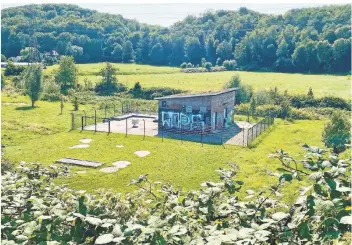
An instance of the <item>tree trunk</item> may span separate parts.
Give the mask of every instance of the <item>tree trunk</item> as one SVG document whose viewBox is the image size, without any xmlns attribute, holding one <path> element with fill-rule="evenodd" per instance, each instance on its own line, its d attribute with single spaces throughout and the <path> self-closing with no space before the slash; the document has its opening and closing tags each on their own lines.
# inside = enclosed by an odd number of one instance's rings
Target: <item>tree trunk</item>
<svg viewBox="0 0 352 245">
<path fill-rule="evenodd" d="M 36 102 L 32 100 L 32 107 L 34 107 L 35 103 Z"/>
</svg>

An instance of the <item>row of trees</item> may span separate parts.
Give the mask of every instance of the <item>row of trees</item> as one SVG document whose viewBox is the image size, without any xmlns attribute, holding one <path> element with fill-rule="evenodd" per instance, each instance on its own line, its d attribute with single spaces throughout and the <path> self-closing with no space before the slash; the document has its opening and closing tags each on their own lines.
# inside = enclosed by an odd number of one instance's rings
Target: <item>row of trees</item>
<svg viewBox="0 0 352 245">
<path fill-rule="evenodd" d="M 141 24 L 136 21 L 127 20 L 118 15 L 105 14 L 71 5 L 63 5 L 45 4 L 27 6 L 5 9 L 2 14 L 2 52 L 7 57 L 19 55 L 21 50 L 28 48 L 33 40 L 37 40 L 39 52 L 57 50 L 60 55 L 72 55 L 78 63 L 103 61 L 122 62 L 134 62 L 146 64 L 179 66 L 184 62 L 190 63 L 195 66 L 201 64 L 202 58 L 214 65 L 227 60 L 235 60 L 242 69 L 256 70 L 261 68 L 274 69 L 285 72 L 349 72 L 351 53 L 350 8 L 346 5 L 291 10 L 283 15 L 266 15 L 243 8 L 236 11 L 226 11 L 222 10 L 214 12 L 208 11 L 199 17 L 189 16 L 182 21 L 176 23 L 169 28 Z M 36 23 L 28 20 L 35 16 Z"/>
</svg>

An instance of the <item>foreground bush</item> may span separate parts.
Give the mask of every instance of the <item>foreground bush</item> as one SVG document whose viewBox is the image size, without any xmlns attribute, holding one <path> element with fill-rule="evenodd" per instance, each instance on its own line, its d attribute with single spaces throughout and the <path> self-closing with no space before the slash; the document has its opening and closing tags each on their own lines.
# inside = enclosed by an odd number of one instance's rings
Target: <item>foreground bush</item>
<svg viewBox="0 0 352 245">
<path fill-rule="evenodd" d="M 66 186 L 58 186 L 53 183 L 53 178 L 69 175 L 68 168 L 63 166 L 51 166 L 47 169 L 35 164 L 21 163 L 16 172 L 6 172 L 2 177 L 2 220 L 1 235 L 3 244 L 159 244 L 311 244 L 326 244 L 351 241 L 347 237 L 352 221 L 349 211 L 352 202 L 348 195 L 351 190 L 347 175 L 350 163 L 344 160 L 339 160 L 337 155 L 330 155 L 322 149 L 305 145 L 307 152 L 306 159 L 298 161 L 282 150 L 269 156 L 282 162 L 284 174 L 266 172 L 277 179 L 277 184 L 264 191 L 257 193 L 248 189 L 245 201 L 240 201 L 236 195 L 245 183 L 236 179 L 236 172 L 240 171 L 237 165 L 230 164 L 231 170 L 218 169 L 221 182 L 205 182 L 199 191 L 184 192 L 169 185 L 149 181 L 145 174 L 130 182 L 140 190 L 122 195 L 108 191 L 99 191 L 99 197 L 70 189 Z M 291 208 L 281 203 L 275 197 L 281 197 L 280 189 L 289 182 L 295 182 L 310 177 L 312 185 L 301 188 L 296 202 Z M 278 210 L 289 210 L 287 213 Z"/>
</svg>

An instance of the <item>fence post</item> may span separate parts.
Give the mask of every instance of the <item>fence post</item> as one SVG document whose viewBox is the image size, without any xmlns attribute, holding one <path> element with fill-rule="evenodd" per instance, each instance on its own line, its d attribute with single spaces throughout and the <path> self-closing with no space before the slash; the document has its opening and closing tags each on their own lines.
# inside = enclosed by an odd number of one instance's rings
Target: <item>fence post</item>
<svg viewBox="0 0 352 245">
<path fill-rule="evenodd" d="M 126 119 L 126 127 L 125 131 L 126 129 L 125 136 L 126 138 L 127 136 L 127 129 L 128 131 L 127 125 L 128 127 L 127 120 L 127 116 Z"/>
<path fill-rule="evenodd" d="M 83 132 L 84 128 L 84 116 L 82 116 L 81 119 L 81 129 Z"/>
<path fill-rule="evenodd" d="M 145 127 L 146 129 L 145 124 L 145 119 L 143 119 L 144 123 L 144 134 L 143 141 L 145 138 Z"/>
<path fill-rule="evenodd" d="M 162 135 L 162 141 L 163 143 L 163 139 L 164 127 L 163 122 L 161 127 Z"/>
<path fill-rule="evenodd" d="M 243 128 L 243 139 L 242 146 L 244 146 L 244 141 L 245 135 L 244 130 L 245 132 L 245 128 Z"/>
<path fill-rule="evenodd" d="M 181 143 L 183 144 L 182 130 L 182 123 L 180 123 L 181 128 L 180 129 Z"/>
<path fill-rule="evenodd" d="M 108 134 L 110 134 L 111 130 L 111 122 L 112 121 L 108 120 Z"/>
<path fill-rule="evenodd" d="M 86 126 L 86 114 L 85 110 L 83 110 L 84 116 L 84 126 Z"/>
<path fill-rule="evenodd" d="M 75 129 L 74 128 L 74 113 L 71 113 L 71 130 Z"/>
<path fill-rule="evenodd" d="M 94 109 L 95 113 L 95 118 L 94 116 L 95 120 L 95 132 L 97 132 L 97 122 L 96 109 Z"/>
<path fill-rule="evenodd" d="M 201 144 L 203 148 L 203 131 L 201 131 Z"/>
</svg>

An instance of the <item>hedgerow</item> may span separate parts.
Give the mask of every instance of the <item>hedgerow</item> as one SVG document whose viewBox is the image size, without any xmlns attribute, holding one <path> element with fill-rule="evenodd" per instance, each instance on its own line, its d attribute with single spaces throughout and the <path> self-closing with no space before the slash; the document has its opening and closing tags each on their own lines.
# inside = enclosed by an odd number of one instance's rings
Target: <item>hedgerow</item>
<svg viewBox="0 0 352 245">
<path fill-rule="evenodd" d="M 283 167 L 283 173 L 266 172 L 277 179 L 277 184 L 264 191 L 245 190 L 248 196 L 244 200 L 238 200 L 237 193 L 243 190 L 244 183 L 236 177 L 239 167 L 230 163 L 230 169 L 219 169 L 220 182 L 204 182 L 200 190 L 185 192 L 170 185 L 157 182 L 151 182 L 146 174 L 131 181 L 130 185 L 136 186 L 139 190 L 123 195 L 107 190 L 98 190 L 100 194 L 96 196 L 69 188 L 65 185 L 54 185 L 53 180 L 58 177 L 66 177 L 72 174 L 67 166 L 52 166 L 45 168 L 38 164 L 21 162 L 16 171 L 8 171 L 2 175 L 2 220 L 1 235 L 3 244 L 186 244 L 337 244 L 348 243 L 352 218 L 349 214 L 351 208 L 349 174 L 350 162 L 319 148 L 303 145 L 308 154 L 299 162 L 282 149 L 268 156 L 281 162 Z M 282 186 L 307 178 L 311 179 L 311 185 L 302 187 L 296 202 L 293 206 L 288 207 L 280 202 Z"/>
</svg>

